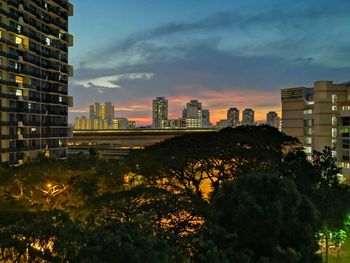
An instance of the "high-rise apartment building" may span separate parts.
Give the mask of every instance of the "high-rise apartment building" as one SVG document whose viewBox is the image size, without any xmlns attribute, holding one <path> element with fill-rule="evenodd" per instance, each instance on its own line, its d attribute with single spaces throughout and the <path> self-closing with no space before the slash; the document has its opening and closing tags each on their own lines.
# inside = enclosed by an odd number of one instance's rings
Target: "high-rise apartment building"
<svg viewBox="0 0 350 263">
<path fill-rule="evenodd" d="M 281 90 L 282 108 L 282 131 L 291 136 L 297 137 L 304 146 L 305 151 L 310 159 L 314 150 L 321 151 L 327 146 L 331 147 L 333 151 L 333 155 L 337 158 L 338 165 L 342 167 L 344 175 L 350 176 L 350 86 L 350 82 L 341 84 L 335 84 L 331 81 L 317 81 L 312 88 L 305 87 L 301 87 L 285 89 Z"/>
<path fill-rule="evenodd" d="M 102 119 L 104 115 L 104 109 L 102 105 L 100 103 L 96 102 L 94 104 L 89 106 L 89 113 L 90 119 Z"/>
<path fill-rule="evenodd" d="M 211 126 L 210 117 L 210 111 L 206 109 L 203 109 L 202 112 L 202 128 L 209 128 Z"/>
<path fill-rule="evenodd" d="M 113 118 L 114 120 L 115 114 L 115 109 L 111 102 L 106 102 L 104 108 L 104 119 L 106 119 L 109 126 L 110 124 L 111 126 L 112 122 Z"/>
<path fill-rule="evenodd" d="M 239 109 L 235 108 L 230 108 L 229 110 L 228 108 L 227 115 L 227 121 L 229 126 L 235 127 L 239 125 L 239 113 L 240 115 Z"/>
<path fill-rule="evenodd" d="M 211 126 L 210 119 L 210 114 L 209 110 L 205 109 L 202 108 L 202 103 L 197 100 L 191 100 L 186 104 L 186 108 L 184 108 L 182 113 L 182 117 L 187 128 L 207 128 Z"/>
<path fill-rule="evenodd" d="M 277 113 L 273 111 L 269 112 L 268 112 L 266 116 L 266 124 L 273 127 L 278 128 L 279 128 L 280 124 L 280 118 L 279 118 Z"/>
<path fill-rule="evenodd" d="M 0 156 L 0 162 L 14 164 L 21 163 L 28 157 L 34 158 L 41 152 L 48 156 L 56 158 L 65 158 L 67 150 L 66 146 L 68 133 L 68 107 L 72 105 L 72 98 L 68 96 L 68 77 L 72 76 L 73 70 L 68 63 L 68 47 L 73 45 L 73 38 L 68 32 L 68 17 L 73 15 L 73 7 L 68 0 L 1 0 L 0 5 L 0 143 L 1 147 Z"/>
<path fill-rule="evenodd" d="M 168 100 L 163 97 L 156 97 L 152 104 L 152 116 L 153 122 L 152 124 L 153 128 L 163 128 L 162 125 L 162 121 L 168 119 Z"/>
<path fill-rule="evenodd" d="M 251 109 L 245 109 L 242 113 L 242 123 L 245 125 L 254 125 L 255 123 L 254 111 Z"/>
</svg>

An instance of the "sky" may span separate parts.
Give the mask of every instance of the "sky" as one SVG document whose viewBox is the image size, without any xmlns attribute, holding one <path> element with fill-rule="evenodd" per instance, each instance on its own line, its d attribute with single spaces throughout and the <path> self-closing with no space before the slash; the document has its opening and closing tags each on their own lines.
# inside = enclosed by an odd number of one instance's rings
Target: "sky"
<svg viewBox="0 0 350 263">
<path fill-rule="evenodd" d="M 263 121 L 268 111 L 281 111 L 280 89 L 301 86 L 312 86 L 315 80 L 331 80 L 339 84 L 350 80 L 350 0 L 166 0 L 70 0 L 74 6 L 74 16 L 70 18 L 70 33 L 74 35 L 74 46 L 70 50 L 70 62 L 74 67 L 74 76 L 70 81 L 70 95 L 74 96 L 74 107 L 70 109 L 70 121 L 79 116 L 88 114 L 88 106 L 96 102 L 110 101 L 115 105 L 117 117 L 125 117 L 137 121 L 138 125 L 151 124 L 152 99 L 161 96 L 169 99 L 169 118 L 177 118 L 181 116 L 181 111 L 190 99 L 198 99 L 203 103 L 203 107 L 210 110 L 212 123 L 225 118 L 227 109 L 231 107 L 255 109 L 257 121 Z"/>
</svg>

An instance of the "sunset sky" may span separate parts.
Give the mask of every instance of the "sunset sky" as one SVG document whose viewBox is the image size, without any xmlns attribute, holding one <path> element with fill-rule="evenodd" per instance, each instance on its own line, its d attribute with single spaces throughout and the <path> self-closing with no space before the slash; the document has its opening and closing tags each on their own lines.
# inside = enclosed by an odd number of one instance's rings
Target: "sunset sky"
<svg viewBox="0 0 350 263">
<path fill-rule="evenodd" d="M 151 123 L 151 107 L 152 99 L 157 96 L 166 96 L 169 101 L 169 118 L 179 118 L 183 108 L 189 99 L 199 99 L 211 113 L 211 119 L 213 123 L 226 117 L 226 111 L 229 107 L 252 108 L 256 111 L 257 120 L 264 120 L 267 110 L 280 111 L 280 89 L 297 86 L 311 86 L 315 80 L 332 80 L 336 82 L 350 81 L 350 0 L 243 0 L 239 1 L 217 0 L 71 0 L 75 7 L 75 13 L 70 22 L 70 31 L 75 37 L 74 47 L 70 51 L 70 63 L 75 67 L 75 74 L 70 83 L 70 95 L 74 95 L 74 107 L 70 111 L 70 122 L 76 116 L 87 115 L 87 106 L 96 101 L 102 102 L 109 101 L 115 103 L 117 117 L 127 117 L 141 125 Z"/>
</svg>

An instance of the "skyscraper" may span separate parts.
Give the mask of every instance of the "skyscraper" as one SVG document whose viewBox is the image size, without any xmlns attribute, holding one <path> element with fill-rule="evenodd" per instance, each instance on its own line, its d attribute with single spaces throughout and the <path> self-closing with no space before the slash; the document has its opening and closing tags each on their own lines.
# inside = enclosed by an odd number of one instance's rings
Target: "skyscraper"
<svg viewBox="0 0 350 263">
<path fill-rule="evenodd" d="M 236 108 L 230 108 L 229 110 L 228 108 L 227 115 L 227 121 L 229 126 L 231 126 L 235 127 L 239 125 L 239 113 L 240 113 L 238 109 Z"/>
<path fill-rule="evenodd" d="M 279 128 L 279 126 L 280 118 L 279 118 L 277 113 L 272 111 L 270 112 L 268 112 L 266 116 L 266 123 L 270 126 L 277 128 Z"/>
<path fill-rule="evenodd" d="M 100 103 L 96 102 L 92 105 L 90 105 L 89 109 L 89 113 L 90 119 L 102 119 L 104 114 L 104 110 Z"/>
<path fill-rule="evenodd" d="M 68 96 L 68 77 L 72 76 L 73 70 L 68 63 L 68 47 L 73 45 L 73 38 L 68 32 L 68 17 L 73 15 L 73 6 L 68 0 L 50 1 L 34 0 L 36 1 L 1 1 L 0 6 L 0 86 L 0 142 L 1 148 L 0 161 L 12 164 L 21 163 L 28 157 L 34 158 L 41 152 L 50 157 L 59 158 L 66 157 L 66 147 L 68 132 L 68 107 L 73 105 L 72 98 Z"/>
<path fill-rule="evenodd" d="M 242 123 L 245 125 L 253 125 L 255 124 L 254 111 L 251 109 L 245 109 L 242 114 Z"/>
<path fill-rule="evenodd" d="M 162 125 L 162 121 L 168 119 L 168 100 L 167 100 L 163 97 L 157 97 L 155 98 L 157 99 L 153 100 L 152 109 L 152 116 L 153 122 L 152 124 L 153 128 L 163 128 Z"/>
<path fill-rule="evenodd" d="M 206 109 L 203 109 L 202 112 L 202 128 L 209 128 L 211 126 L 210 117 L 210 111 Z"/>
<path fill-rule="evenodd" d="M 104 108 L 104 117 L 107 121 L 108 125 L 111 125 L 112 123 L 113 118 L 114 120 L 115 114 L 115 109 L 111 102 L 106 102 Z"/>
</svg>

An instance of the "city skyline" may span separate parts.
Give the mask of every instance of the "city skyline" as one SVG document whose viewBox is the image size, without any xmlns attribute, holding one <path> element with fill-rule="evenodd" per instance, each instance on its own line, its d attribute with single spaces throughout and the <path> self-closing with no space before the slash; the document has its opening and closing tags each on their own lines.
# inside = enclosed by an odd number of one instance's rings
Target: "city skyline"
<svg viewBox="0 0 350 263">
<path fill-rule="evenodd" d="M 203 102 L 206 108 L 211 109 L 212 122 L 225 118 L 227 109 L 233 106 L 240 108 L 254 108 L 256 112 L 256 120 L 264 120 L 266 112 L 273 111 L 280 113 L 280 89 L 285 88 L 311 85 L 315 79 L 330 79 L 340 83 L 348 80 L 350 70 L 347 62 L 350 55 L 347 48 L 350 44 L 350 38 L 347 34 L 350 22 L 346 11 L 350 6 L 349 1 L 274 1 L 256 1 L 226 2 L 219 5 L 210 1 L 180 1 L 174 2 L 154 0 L 150 2 L 134 1 L 126 3 L 106 1 L 73 1 L 79 11 L 72 19 L 70 28 L 75 37 L 76 48 L 72 48 L 70 62 L 75 68 L 75 74 L 70 85 L 71 95 L 75 96 L 75 108 L 71 109 L 70 122 L 82 112 L 86 114 L 87 106 L 94 101 L 111 101 L 119 108 L 118 115 L 143 123 L 151 123 L 151 101 L 154 97 L 161 96 L 167 97 L 172 109 L 169 113 L 169 118 L 176 117 L 186 101 L 195 98 Z"/>
</svg>

